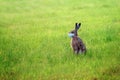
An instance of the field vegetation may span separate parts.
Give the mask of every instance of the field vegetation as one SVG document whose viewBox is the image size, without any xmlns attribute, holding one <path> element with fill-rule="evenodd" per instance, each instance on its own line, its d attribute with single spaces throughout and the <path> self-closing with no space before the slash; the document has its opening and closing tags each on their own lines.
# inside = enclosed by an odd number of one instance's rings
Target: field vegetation
<svg viewBox="0 0 120 80">
<path fill-rule="evenodd" d="M 93 1 L 87 0 L 0 0 L 0 80 L 120 80 L 120 0 L 91 0 Z M 82 24 L 80 30 L 78 31 L 79 37 L 83 40 L 87 47 L 87 51 L 86 55 L 74 55 L 72 50 L 70 46 L 70 42 L 71 40 L 68 36 L 68 32 L 74 29 L 75 22 L 81 22 Z"/>
</svg>

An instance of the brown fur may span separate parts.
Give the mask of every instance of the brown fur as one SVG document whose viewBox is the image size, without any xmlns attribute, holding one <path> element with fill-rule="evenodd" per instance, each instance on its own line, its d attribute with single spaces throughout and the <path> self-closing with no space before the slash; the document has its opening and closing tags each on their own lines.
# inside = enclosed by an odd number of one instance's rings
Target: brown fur
<svg viewBox="0 0 120 80">
<path fill-rule="evenodd" d="M 83 42 L 78 36 L 77 31 L 79 28 L 81 24 L 82 23 L 77 24 L 76 22 L 75 29 L 75 30 L 70 31 L 72 32 L 68 32 L 74 34 L 73 38 L 72 36 L 72 40 L 71 44 L 74 52 L 78 54 L 79 53 L 86 53 L 86 47 Z"/>
</svg>

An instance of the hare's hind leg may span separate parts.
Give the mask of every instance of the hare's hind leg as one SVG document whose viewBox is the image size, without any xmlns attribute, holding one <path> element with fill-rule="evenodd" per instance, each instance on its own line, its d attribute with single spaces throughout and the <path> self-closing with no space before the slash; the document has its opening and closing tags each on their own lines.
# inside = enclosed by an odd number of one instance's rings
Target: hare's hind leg
<svg viewBox="0 0 120 80">
<path fill-rule="evenodd" d="M 84 45 L 82 49 L 82 51 L 85 55 L 86 53 L 86 46 Z"/>
<path fill-rule="evenodd" d="M 77 54 L 79 53 L 77 49 L 74 49 L 74 53 Z"/>
</svg>

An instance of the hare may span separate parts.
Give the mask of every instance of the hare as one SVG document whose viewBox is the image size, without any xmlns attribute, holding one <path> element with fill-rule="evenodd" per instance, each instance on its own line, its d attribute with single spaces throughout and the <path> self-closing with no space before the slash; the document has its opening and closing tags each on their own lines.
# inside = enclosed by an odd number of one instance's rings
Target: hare
<svg viewBox="0 0 120 80">
<path fill-rule="evenodd" d="M 87 53 L 86 52 L 86 47 L 83 42 L 78 36 L 77 32 L 81 25 L 81 23 L 75 23 L 75 29 L 70 32 L 69 32 L 68 36 L 72 38 L 71 45 L 75 54 Z"/>
</svg>

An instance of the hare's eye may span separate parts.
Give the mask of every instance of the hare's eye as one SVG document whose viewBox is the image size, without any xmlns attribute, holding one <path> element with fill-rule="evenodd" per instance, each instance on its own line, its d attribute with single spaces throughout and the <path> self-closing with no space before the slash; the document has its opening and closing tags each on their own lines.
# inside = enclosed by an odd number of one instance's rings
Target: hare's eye
<svg viewBox="0 0 120 80">
<path fill-rule="evenodd" d="M 71 33 L 76 33 L 74 31 Z"/>
</svg>

